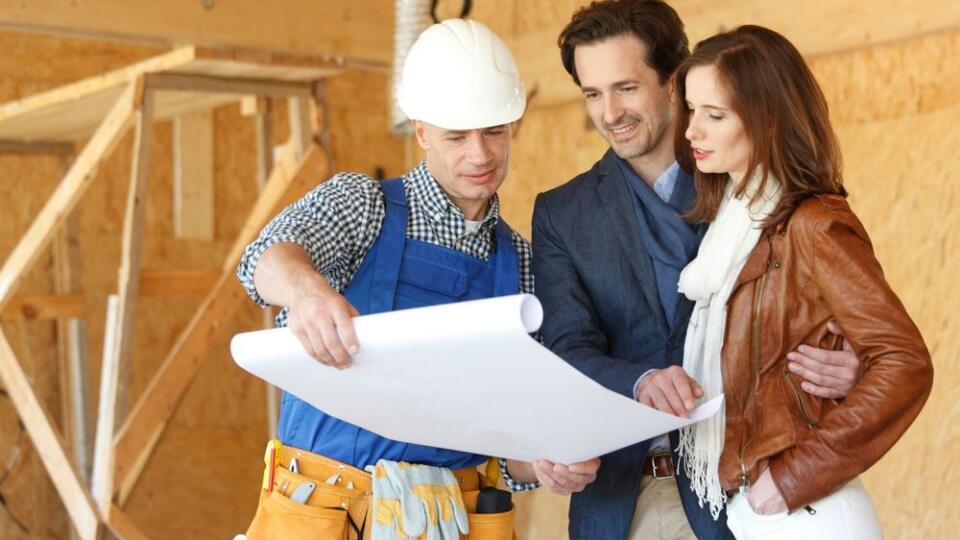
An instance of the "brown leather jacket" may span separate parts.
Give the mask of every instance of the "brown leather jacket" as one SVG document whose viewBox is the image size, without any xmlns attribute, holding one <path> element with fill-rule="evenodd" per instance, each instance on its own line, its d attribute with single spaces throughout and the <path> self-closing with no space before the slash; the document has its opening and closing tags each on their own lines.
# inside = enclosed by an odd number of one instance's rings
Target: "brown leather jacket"
<svg viewBox="0 0 960 540">
<path fill-rule="evenodd" d="M 766 229 L 742 270 L 728 302 L 728 317 L 722 360 L 726 415 L 725 443 L 719 466 L 720 481 L 725 490 L 735 490 L 745 481 L 752 485 L 766 466 L 791 511 L 831 493 L 870 467 L 893 446 L 919 413 L 931 389 L 933 373 L 929 353 L 918 330 L 885 280 L 864 228 L 842 197 L 821 195 L 804 201 L 785 223 Z M 786 354 L 802 344 L 835 350 L 843 343 L 825 329 L 829 320 L 835 318 L 866 368 L 863 378 L 843 400 L 820 399 L 801 390 L 799 379 L 787 370 Z"/>
</svg>

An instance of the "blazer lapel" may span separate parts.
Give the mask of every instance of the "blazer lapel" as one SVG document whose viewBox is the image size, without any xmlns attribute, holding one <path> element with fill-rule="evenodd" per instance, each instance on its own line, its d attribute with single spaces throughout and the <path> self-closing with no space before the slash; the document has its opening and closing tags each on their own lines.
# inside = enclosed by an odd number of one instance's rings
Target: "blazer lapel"
<svg viewBox="0 0 960 540">
<path fill-rule="evenodd" d="M 633 203 L 634 195 L 627 186 L 621 172 L 613 159 L 619 159 L 609 150 L 601 161 L 599 182 L 597 186 L 598 195 L 601 201 L 601 205 L 613 224 L 613 231 L 621 243 L 623 252 L 630 262 L 640 286 L 643 295 L 648 306 L 656 315 L 659 326 L 664 331 L 669 330 L 659 297 L 652 262 L 639 234 L 636 213 Z"/>
</svg>

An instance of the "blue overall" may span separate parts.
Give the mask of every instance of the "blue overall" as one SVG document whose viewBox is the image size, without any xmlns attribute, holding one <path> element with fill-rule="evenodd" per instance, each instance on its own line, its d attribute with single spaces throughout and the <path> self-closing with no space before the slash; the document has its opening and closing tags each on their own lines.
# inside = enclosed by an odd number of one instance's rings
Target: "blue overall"
<svg viewBox="0 0 960 540">
<path fill-rule="evenodd" d="M 406 237 L 408 211 L 402 178 L 381 182 L 385 197 L 385 216 L 381 232 L 343 294 L 361 315 L 519 293 L 519 263 L 509 227 L 500 219 L 496 228 L 495 255 L 484 261 L 455 250 Z M 288 393 L 284 393 L 278 427 L 279 437 L 283 444 L 310 451 L 362 469 L 382 459 L 410 462 L 454 469 L 478 465 L 488 458 L 484 456 L 391 440 L 327 414 Z M 390 404 L 371 401 L 370 406 L 388 408 Z"/>
</svg>

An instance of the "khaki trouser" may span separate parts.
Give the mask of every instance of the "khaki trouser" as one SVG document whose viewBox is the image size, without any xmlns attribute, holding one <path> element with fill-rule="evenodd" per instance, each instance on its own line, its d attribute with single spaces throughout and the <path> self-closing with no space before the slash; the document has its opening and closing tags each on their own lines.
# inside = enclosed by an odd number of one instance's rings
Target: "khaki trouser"
<svg viewBox="0 0 960 540">
<path fill-rule="evenodd" d="M 649 475 L 642 475 L 640 494 L 638 498 L 628 537 L 629 540 L 696 540 L 696 536 L 690 527 L 680 499 L 676 478 L 672 477 L 656 479 Z"/>
<path fill-rule="evenodd" d="M 370 475 L 364 471 L 325 457 L 291 447 L 283 447 L 274 473 L 273 490 L 261 490 L 258 509 L 246 534 L 247 540 L 277 539 L 292 540 L 354 540 L 369 539 L 371 527 L 365 527 L 371 503 L 372 484 Z M 453 471 L 459 483 L 468 516 L 470 531 L 464 540 L 511 540 L 516 538 L 513 528 L 514 510 L 496 514 L 474 514 L 482 478 L 475 467 Z M 317 486 L 305 505 L 294 502 L 289 497 L 300 484 L 312 481 Z M 290 472 L 289 465 L 294 456 L 297 460 L 299 473 Z M 335 474 L 339 476 L 334 484 L 327 483 Z"/>
</svg>

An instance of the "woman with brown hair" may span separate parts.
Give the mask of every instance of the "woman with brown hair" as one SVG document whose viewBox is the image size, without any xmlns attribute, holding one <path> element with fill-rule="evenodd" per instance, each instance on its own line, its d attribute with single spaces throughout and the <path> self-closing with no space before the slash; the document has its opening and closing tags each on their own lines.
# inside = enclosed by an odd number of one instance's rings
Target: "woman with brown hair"
<svg viewBox="0 0 960 540">
<path fill-rule="evenodd" d="M 686 337 L 683 368 L 702 385 L 706 398 L 725 393 L 726 405 L 719 415 L 681 431 L 680 454 L 698 497 L 717 515 L 726 504 L 729 526 L 738 538 L 879 538 L 882 534 L 874 508 L 858 477 L 891 448 L 920 412 L 932 385 L 932 365 L 921 335 L 884 278 L 865 230 L 846 202 L 841 176 L 841 156 L 822 92 L 798 51 L 780 34 L 758 26 L 744 26 L 702 41 L 677 71 L 678 112 L 677 157 L 690 171 L 695 162 L 697 198 L 689 219 L 712 223 L 695 258 L 682 272 L 678 289 L 696 303 Z M 789 370 L 786 355 L 798 346 L 837 347 L 826 327 L 835 319 L 866 368 L 862 379 L 844 400 L 821 399 L 799 391 L 799 379 Z"/>
</svg>

